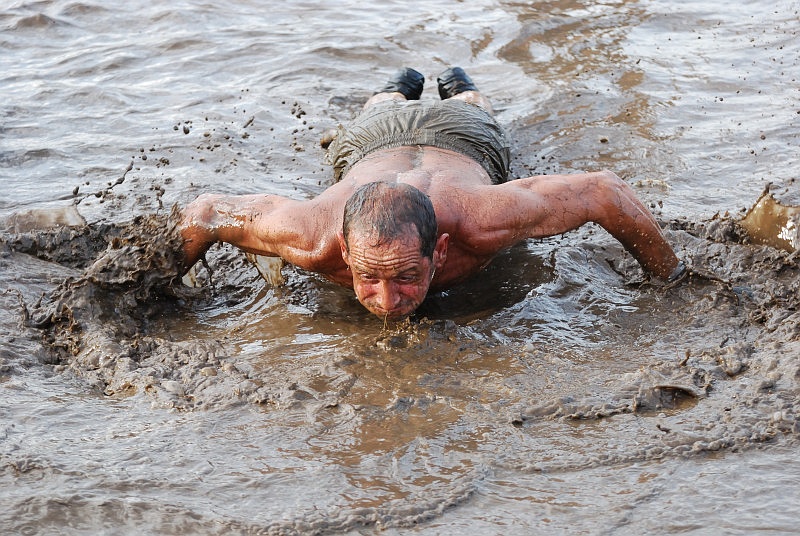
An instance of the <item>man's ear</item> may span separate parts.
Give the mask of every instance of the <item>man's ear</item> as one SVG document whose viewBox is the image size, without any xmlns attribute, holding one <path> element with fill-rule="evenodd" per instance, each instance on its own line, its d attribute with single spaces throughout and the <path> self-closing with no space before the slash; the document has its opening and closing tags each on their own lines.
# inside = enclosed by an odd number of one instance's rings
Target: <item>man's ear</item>
<svg viewBox="0 0 800 536">
<path fill-rule="evenodd" d="M 336 236 L 339 243 L 342 257 L 345 263 L 349 266 L 349 255 L 347 245 L 342 231 L 338 231 Z"/>
<path fill-rule="evenodd" d="M 441 268 L 444 264 L 446 260 L 449 241 L 449 234 L 443 233 L 437 240 L 434 250 L 433 255 L 433 260 L 434 268 L 437 269 Z"/>
</svg>

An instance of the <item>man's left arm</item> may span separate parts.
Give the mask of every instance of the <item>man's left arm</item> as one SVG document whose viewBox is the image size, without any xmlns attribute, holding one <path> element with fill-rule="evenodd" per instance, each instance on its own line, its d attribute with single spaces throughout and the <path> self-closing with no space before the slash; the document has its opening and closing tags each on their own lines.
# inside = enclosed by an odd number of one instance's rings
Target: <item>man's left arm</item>
<svg viewBox="0 0 800 536">
<path fill-rule="evenodd" d="M 515 180 L 495 187 L 489 211 L 481 216 L 484 238 L 504 246 L 529 238 L 540 238 L 562 234 L 590 222 L 599 224 L 623 245 L 637 260 L 647 272 L 667 280 L 675 279 L 681 275 L 684 268 L 663 234 L 653 215 L 641 202 L 629 186 L 612 172 L 604 172 L 570 175 L 551 175 Z"/>
</svg>

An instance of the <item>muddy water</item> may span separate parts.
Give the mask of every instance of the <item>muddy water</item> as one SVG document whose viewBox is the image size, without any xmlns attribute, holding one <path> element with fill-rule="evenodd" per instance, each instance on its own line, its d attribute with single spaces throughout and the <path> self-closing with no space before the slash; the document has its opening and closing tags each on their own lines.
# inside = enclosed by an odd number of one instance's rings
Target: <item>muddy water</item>
<svg viewBox="0 0 800 536">
<path fill-rule="evenodd" d="M 773 244 L 755 235 L 792 232 L 798 197 L 798 8 L 794 2 L 673 2 L 428 2 L 413 11 L 405 4 L 253 2 L 128 2 L 123 6 L 71 1 L 18 2 L 0 9 L 2 86 L 0 300 L 0 527 L 8 534 L 100 534 L 485 533 L 493 534 L 790 533 L 797 525 L 800 344 L 798 257 L 791 238 Z M 286 265 L 281 286 L 267 285 L 243 254 L 229 248 L 214 249 L 192 288 L 175 279 L 174 207 L 203 192 L 274 193 L 305 199 L 322 191 L 331 179 L 318 141 L 323 131 L 349 118 L 395 66 L 414 65 L 431 81 L 449 63 L 465 66 L 492 101 L 514 141 L 514 176 L 611 168 L 625 178 L 652 208 L 693 273 L 673 289 L 647 282 L 631 259 L 603 232 L 591 226 L 564 237 L 526 243 L 506 252 L 479 278 L 428 300 L 411 323 L 387 326 L 366 314 L 348 293 Z M 753 229 L 738 222 L 755 212 L 768 215 Z M 770 214 L 755 203 L 769 184 Z"/>
</svg>

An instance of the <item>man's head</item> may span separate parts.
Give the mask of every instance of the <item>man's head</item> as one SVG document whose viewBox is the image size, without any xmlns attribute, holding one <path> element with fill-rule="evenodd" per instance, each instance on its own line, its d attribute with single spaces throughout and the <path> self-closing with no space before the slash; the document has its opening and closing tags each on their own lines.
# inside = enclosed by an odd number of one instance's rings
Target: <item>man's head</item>
<svg viewBox="0 0 800 536">
<path fill-rule="evenodd" d="M 367 309 L 380 317 L 398 319 L 411 314 L 424 300 L 436 269 L 442 266 L 446 257 L 448 235 L 437 236 L 436 216 L 430 200 L 422 191 L 403 183 L 372 182 L 362 186 L 345 203 L 342 233 L 339 238 L 343 258 L 352 272 L 354 289 L 359 300 Z"/>
</svg>

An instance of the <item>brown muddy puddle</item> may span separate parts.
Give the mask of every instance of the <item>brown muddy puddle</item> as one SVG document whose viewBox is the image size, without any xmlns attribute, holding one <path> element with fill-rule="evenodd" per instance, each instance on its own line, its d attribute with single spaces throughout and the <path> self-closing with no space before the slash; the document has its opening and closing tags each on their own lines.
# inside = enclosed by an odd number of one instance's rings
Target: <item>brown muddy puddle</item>
<svg viewBox="0 0 800 536">
<path fill-rule="evenodd" d="M 609 238 L 590 229 L 572 236 L 523 245 L 506 252 L 477 280 L 431 298 L 413 320 L 388 327 L 362 310 L 350 293 L 290 267 L 282 268 L 280 286 L 268 286 L 246 256 L 226 246 L 211 251 L 207 268 L 196 272 L 194 288 L 176 279 L 175 213 L 162 212 L 105 229 L 102 237 L 88 225 L 8 235 L 3 263 L 65 263 L 60 285 L 37 301 L 26 299 L 26 326 L 44 337 L 44 360 L 60 378 L 74 377 L 109 401 L 141 400 L 180 413 L 240 414 L 242 407 L 258 416 L 275 456 L 260 473 L 306 490 L 305 507 L 278 500 L 252 523 L 276 531 L 348 530 L 355 526 L 402 527 L 433 519 L 476 496 L 497 475 L 554 474 L 751 449 L 778 440 L 794 441 L 798 432 L 800 325 L 797 309 L 800 267 L 794 254 L 770 247 L 751 245 L 742 225 L 722 217 L 705 222 L 671 221 L 666 224 L 668 237 L 691 266 L 690 277 L 672 288 L 644 280 L 636 264 Z M 314 470 L 325 498 L 312 490 Z M 228 527 L 248 531 L 247 524 Z"/>
</svg>

